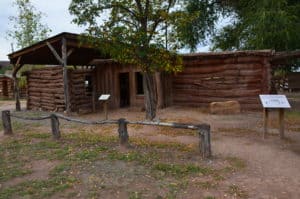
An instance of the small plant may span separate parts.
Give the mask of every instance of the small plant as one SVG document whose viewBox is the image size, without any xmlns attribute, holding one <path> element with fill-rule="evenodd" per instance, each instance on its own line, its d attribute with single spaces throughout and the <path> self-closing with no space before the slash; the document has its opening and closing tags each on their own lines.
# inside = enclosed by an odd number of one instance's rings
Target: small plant
<svg viewBox="0 0 300 199">
<path fill-rule="evenodd" d="M 241 198 L 248 198 L 248 196 L 246 192 L 242 190 L 236 185 L 230 185 L 228 191 L 227 190 L 228 194 L 229 194 L 236 197 Z"/>
</svg>

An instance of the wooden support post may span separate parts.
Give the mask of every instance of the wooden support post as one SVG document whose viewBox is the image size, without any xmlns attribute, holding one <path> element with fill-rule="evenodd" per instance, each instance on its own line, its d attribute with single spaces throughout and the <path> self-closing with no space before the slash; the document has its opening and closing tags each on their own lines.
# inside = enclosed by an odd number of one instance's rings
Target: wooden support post
<svg viewBox="0 0 300 199">
<path fill-rule="evenodd" d="M 16 103 L 16 111 L 21 111 L 20 97 L 20 93 L 19 89 L 18 80 L 16 76 L 17 75 L 13 75 L 14 85 L 14 95 Z"/>
<path fill-rule="evenodd" d="M 67 48 L 66 39 L 64 38 L 62 38 L 62 45 L 61 49 L 62 53 L 62 57 L 63 75 L 64 89 L 65 101 L 65 105 L 67 114 L 71 113 L 70 112 L 70 108 L 69 85 L 68 77 L 67 62 Z"/>
<path fill-rule="evenodd" d="M 95 102 L 96 98 L 95 90 L 93 87 L 92 98 L 92 108 L 94 113 L 96 110 L 96 106 Z"/>
<path fill-rule="evenodd" d="M 279 130 L 280 138 L 283 139 L 284 139 L 284 110 L 285 109 L 281 108 L 279 110 Z"/>
<path fill-rule="evenodd" d="M 128 147 L 129 145 L 128 143 L 129 137 L 127 129 L 127 123 L 126 119 L 122 118 L 118 120 L 118 131 L 119 135 L 120 145 L 124 147 Z"/>
<path fill-rule="evenodd" d="M 13 134 L 12 129 L 10 116 L 10 112 L 9 110 L 5 110 L 3 111 L 2 112 L 2 122 L 4 131 L 4 135 L 11 135 Z"/>
<path fill-rule="evenodd" d="M 54 114 L 51 114 L 51 126 L 53 139 L 57 140 L 60 139 L 61 135 L 59 127 L 59 121 L 58 117 Z"/>
<path fill-rule="evenodd" d="M 263 111 L 263 122 L 264 128 L 263 135 L 263 139 L 265 139 L 268 133 L 268 124 L 269 112 L 268 108 L 264 108 Z"/>
<path fill-rule="evenodd" d="M 107 112 L 108 106 L 107 108 L 108 104 L 108 101 L 107 100 L 103 102 L 104 116 L 106 121 L 108 118 L 108 110 Z"/>
<path fill-rule="evenodd" d="M 199 135 L 199 139 L 200 137 L 199 144 L 200 152 L 202 153 L 202 157 L 205 158 L 210 158 L 211 156 L 211 147 L 210 130 L 210 126 L 208 125 L 204 128 L 202 127 L 198 129 Z"/>
<path fill-rule="evenodd" d="M 14 82 L 14 95 L 16 103 L 16 111 L 21 111 L 20 96 L 19 86 L 18 84 L 17 73 L 23 65 L 24 64 L 20 64 L 21 59 L 21 55 L 20 58 L 19 56 L 16 63 L 15 63 L 12 75 Z"/>
</svg>

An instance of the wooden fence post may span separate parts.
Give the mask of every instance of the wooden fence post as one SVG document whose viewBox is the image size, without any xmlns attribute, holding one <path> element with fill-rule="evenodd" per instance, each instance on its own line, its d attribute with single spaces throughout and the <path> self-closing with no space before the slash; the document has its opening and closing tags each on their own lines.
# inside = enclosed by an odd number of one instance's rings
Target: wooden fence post
<svg viewBox="0 0 300 199">
<path fill-rule="evenodd" d="M 202 157 L 205 158 L 210 158 L 211 156 L 211 148 L 210 131 L 210 127 L 211 126 L 207 125 L 204 127 L 199 128 L 198 133 L 199 131 L 199 139 L 200 137 L 199 144 L 200 152 L 202 153 Z"/>
<path fill-rule="evenodd" d="M 57 139 L 56 140 L 60 139 L 61 135 L 59 127 L 59 121 L 58 117 L 54 114 L 51 114 L 51 126 L 53 139 Z"/>
<path fill-rule="evenodd" d="M 10 116 L 10 112 L 9 110 L 5 110 L 3 111 L 2 112 L 2 122 L 4 131 L 4 135 L 11 135 L 13 134 L 12 129 Z"/>
<path fill-rule="evenodd" d="M 118 121 L 118 130 L 120 142 L 120 145 L 123 146 L 128 147 L 128 141 L 129 137 L 127 129 L 127 123 L 126 119 L 122 118 L 121 117 Z"/>
</svg>

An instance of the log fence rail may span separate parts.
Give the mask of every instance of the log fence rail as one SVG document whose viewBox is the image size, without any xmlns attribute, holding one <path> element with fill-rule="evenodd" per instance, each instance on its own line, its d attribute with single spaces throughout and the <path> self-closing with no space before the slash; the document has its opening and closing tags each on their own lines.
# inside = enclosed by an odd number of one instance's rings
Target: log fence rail
<svg viewBox="0 0 300 199">
<path fill-rule="evenodd" d="M 108 120 L 96 121 L 84 120 L 68 117 L 61 114 L 51 113 L 50 115 L 37 117 L 30 117 L 20 116 L 10 112 L 9 110 L 3 110 L 2 113 L 2 122 L 4 131 L 4 135 L 12 135 L 13 133 L 11 122 L 11 117 L 24 120 L 30 120 L 34 121 L 45 120 L 50 119 L 51 123 L 51 127 L 52 135 L 53 139 L 57 140 L 61 138 L 61 134 L 59 126 L 59 119 L 66 120 L 66 121 L 78 123 L 90 125 L 118 124 L 118 128 L 119 138 L 120 145 L 125 147 L 129 146 L 129 137 L 127 129 L 127 124 L 147 125 L 154 126 L 162 126 L 174 128 L 189 129 L 196 130 L 199 135 L 199 149 L 201 153 L 203 158 L 210 158 L 211 156 L 210 125 L 206 124 L 198 124 L 200 125 L 177 123 L 171 123 L 156 121 L 128 121 L 122 117 L 118 120 Z"/>
</svg>

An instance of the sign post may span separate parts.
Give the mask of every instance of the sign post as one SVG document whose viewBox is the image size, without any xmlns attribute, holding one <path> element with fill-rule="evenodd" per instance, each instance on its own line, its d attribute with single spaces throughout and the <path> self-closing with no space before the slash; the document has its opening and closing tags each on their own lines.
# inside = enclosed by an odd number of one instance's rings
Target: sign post
<svg viewBox="0 0 300 199">
<path fill-rule="evenodd" d="M 269 110 L 272 109 L 278 109 L 279 113 L 279 134 L 281 139 L 285 138 L 284 137 L 284 110 L 287 108 L 291 108 L 291 107 L 285 95 L 259 95 L 263 108 L 263 115 L 264 125 L 263 138 L 265 139 L 268 132 L 268 124 Z"/>
<path fill-rule="evenodd" d="M 103 107 L 105 118 L 106 121 L 108 118 L 108 114 L 107 107 L 108 109 L 107 105 L 108 107 L 108 101 L 110 97 L 110 94 L 102 94 L 99 98 L 98 100 L 103 102 Z"/>
</svg>

